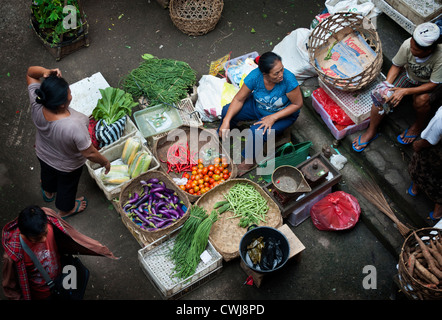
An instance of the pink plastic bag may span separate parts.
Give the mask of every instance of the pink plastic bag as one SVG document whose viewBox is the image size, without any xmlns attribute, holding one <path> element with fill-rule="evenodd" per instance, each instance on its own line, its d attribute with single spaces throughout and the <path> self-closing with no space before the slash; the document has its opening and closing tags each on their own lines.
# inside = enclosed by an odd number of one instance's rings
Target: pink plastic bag
<svg viewBox="0 0 442 320">
<path fill-rule="evenodd" d="M 311 217 L 314 224 L 319 230 L 343 230 L 353 228 L 359 219 L 361 211 L 359 203 L 355 197 L 342 191 L 339 191 L 329 194 L 321 200 L 314 204 L 310 212 Z"/>
</svg>

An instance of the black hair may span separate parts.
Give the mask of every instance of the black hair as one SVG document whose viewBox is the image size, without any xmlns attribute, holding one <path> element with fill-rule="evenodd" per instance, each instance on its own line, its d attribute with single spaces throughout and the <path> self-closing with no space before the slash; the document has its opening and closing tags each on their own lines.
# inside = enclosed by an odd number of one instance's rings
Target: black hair
<svg viewBox="0 0 442 320">
<path fill-rule="evenodd" d="M 69 85 L 66 80 L 55 75 L 52 75 L 44 79 L 39 89 L 35 91 L 37 95 L 36 102 L 43 105 L 52 111 L 57 111 L 58 107 L 66 102 L 68 98 L 68 93 Z"/>
<path fill-rule="evenodd" d="M 259 57 L 258 64 L 259 70 L 264 74 L 268 74 L 270 71 L 274 66 L 276 61 L 282 61 L 282 58 L 277 54 L 273 52 L 266 52 Z"/>
<path fill-rule="evenodd" d="M 35 205 L 31 205 L 22 210 L 19 214 L 17 222 L 20 233 L 26 236 L 33 237 L 39 236 L 46 231 L 48 220 L 47 216 L 43 210 L 39 206 Z"/>
</svg>

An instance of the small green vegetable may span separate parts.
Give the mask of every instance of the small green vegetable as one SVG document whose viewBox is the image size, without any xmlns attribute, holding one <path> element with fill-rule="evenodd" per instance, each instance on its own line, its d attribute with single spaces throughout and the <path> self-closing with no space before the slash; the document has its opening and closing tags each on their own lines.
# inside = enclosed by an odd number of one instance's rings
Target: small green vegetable
<svg viewBox="0 0 442 320">
<path fill-rule="evenodd" d="M 120 119 L 126 115 L 130 116 L 132 112 L 132 108 L 138 105 L 138 103 L 134 101 L 131 95 L 120 89 L 111 87 L 107 87 L 106 89 L 99 89 L 102 97 L 103 98 L 99 99 L 96 106 L 92 112 L 92 115 L 96 121 L 102 119 L 109 125 Z"/>
<path fill-rule="evenodd" d="M 217 209 L 222 206 L 229 203 L 227 200 L 221 200 L 223 201 L 219 201 L 215 203 L 213 208 L 216 209 Z"/>
</svg>

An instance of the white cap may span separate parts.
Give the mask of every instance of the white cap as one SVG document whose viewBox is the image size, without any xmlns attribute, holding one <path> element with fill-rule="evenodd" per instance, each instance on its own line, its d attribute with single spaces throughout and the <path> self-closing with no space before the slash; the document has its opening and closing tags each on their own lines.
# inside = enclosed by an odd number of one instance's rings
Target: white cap
<svg viewBox="0 0 442 320">
<path fill-rule="evenodd" d="M 421 24 L 416 27 L 413 33 L 413 37 L 419 46 L 423 47 L 427 47 L 431 46 L 434 42 L 438 40 L 441 32 L 438 26 L 434 23 L 428 22 L 426 22 Z"/>
</svg>

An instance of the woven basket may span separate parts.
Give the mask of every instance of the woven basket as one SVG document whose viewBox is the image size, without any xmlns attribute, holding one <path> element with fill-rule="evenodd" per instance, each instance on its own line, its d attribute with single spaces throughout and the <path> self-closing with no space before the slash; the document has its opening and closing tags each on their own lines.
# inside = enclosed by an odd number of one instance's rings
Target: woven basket
<svg viewBox="0 0 442 320">
<path fill-rule="evenodd" d="M 226 211 L 220 215 L 218 220 L 213 225 L 210 233 L 209 240 L 218 252 L 222 255 L 224 260 L 228 261 L 233 259 L 239 257 L 239 250 L 240 242 L 247 229 L 238 226 L 239 218 L 229 219 L 234 213 L 230 211 Z M 200 197 L 194 204 L 203 208 L 209 213 L 211 212 L 215 203 L 219 201 L 225 200 L 223 194 L 227 193 L 231 187 L 238 183 L 247 183 L 253 185 L 258 192 L 267 200 L 269 207 L 266 218 L 266 223 L 261 222 L 258 226 L 266 226 L 276 228 L 282 226 L 282 217 L 281 212 L 278 206 L 266 192 L 257 184 L 250 180 L 246 179 L 237 178 L 225 182 L 215 187 L 205 194 Z"/>
<path fill-rule="evenodd" d="M 123 222 L 142 247 L 143 247 L 153 242 L 161 237 L 170 233 L 182 225 L 188 217 L 191 204 L 187 196 L 167 175 L 160 171 L 156 170 L 152 170 L 144 173 L 134 179 L 128 184 L 124 186 L 120 193 L 118 209 Z M 143 180 L 147 181 L 151 178 L 157 178 L 165 183 L 166 187 L 175 191 L 178 195 L 179 199 L 183 201 L 187 209 L 185 215 L 169 226 L 153 231 L 143 230 L 128 217 L 123 208 L 124 204 L 128 201 L 130 195 L 141 191 L 142 187 L 140 181 Z"/>
<path fill-rule="evenodd" d="M 171 0 L 169 4 L 169 10 L 171 19 L 174 25 L 184 33 L 193 36 L 203 35 L 213 30 L 220 19 L 223 8 L 223 0 Z"/>
<path fill-rule="evenodd" d="M 423 281 L 411 275 L 408 269 L 408 259 L 410 252 L 411 254 L 418 244 L 413 233 L 411 233 L 406 239 L 403 244 L 399 258 L 399 265 L 398 269 L 399 273 L 399 281 L 401 289 L 408 298 L 414 300 L 442 300 L 442 291 L 440 284 L 437 289 L 428 287 Z M 440 229 L 432 228 L 423 228 L 416 231 L 416 235 L 425 241 L 425 238 L 430 238 L 437 239 L 442 237 Z"/>
<path fill-rule="evenodd" d="M 378 34 L 374 26 L 368 18 L 356 13 L 336 13 L 321 22 L 313 29 L 308 42 L 308 51 L 310 64 L 316 69 L 319 78 L 325 83 L 341 90 L 350 92 L 360 90 L 372 82 L 380 73 L 382 65 L 383 59 L 381 42 Z M 315 63 L 315 59 L 332 45 L 336 41 L 338 42 L 348 35 L 357 31 L 372 49 L 376 55 L 369 65 L 364 66 L 364 70 L 356 75 L 348 78 L 338 78 L 326 73 Z"/>
<path fill-rule="evenodd" d="M 179 142 L 182 143 L 188 143 L 191 152 L 201 152 L 202 148 L 206 146 L 212 140 L 205 140 L 206 134 L 209 134 L 212 138 L 217 140 L 219 137 L 202 128 L 184 125 L 170 131 L 167 135 L 160 138 L 154 142 L 153 151 L 154 157 L 160 161 L 160 170 L 168 174 L 172 178 L 181 178 L 182 173 L 178 174 L 174 172 L 167 173 L 168 169 L 167 162 L 167 152 L 172 145 Z M 230 177 L 226 181 L 235 178 L 237 174 L 237 167 L 223 147 L 221 143 L 218 143 L 219 153 L 228 159 L 229 166 L 226 168 L 231 172 Z M 195 195 L 185 192 L 188 198 L 192 203 L 199 199 L 202 196 Z M 194 138 L 194 132 L 199 141 L 196 141 L 191 142 L 191 138 Z M 186 134 L 186 140 L 181 141 L 181 134 Z M 171 140 L 174 137 L 180 137 L 180 138 Z M 201 135 L 202 131 L 204 131 L 204 135 Z"/>
</svg>

